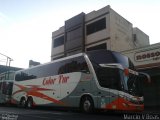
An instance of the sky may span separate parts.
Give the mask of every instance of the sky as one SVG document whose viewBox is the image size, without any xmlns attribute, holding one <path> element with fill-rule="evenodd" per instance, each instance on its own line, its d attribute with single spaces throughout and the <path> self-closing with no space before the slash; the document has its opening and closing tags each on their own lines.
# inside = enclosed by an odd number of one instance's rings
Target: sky
<svg viewBox="0 0 160 120">
<path fill-rule="evenodd" d="M 133 27 L 137 27 L 147 34 L 149 36 L 151 44 L 158 43 L 160 39 L 159 31 L 160 25 L 160 0 L 0 0 L 0 53 L 4 54 L 13 59 L 11 62 L 11 66 L 23 68 L 27 68 L 29 64 L 29 60 L 37 61 L 41 63 L 45 63 L 50 61 L 51 51 L 52 36 L 52 32 L 56 30 L 60 27 L 64 25 L 65 20 L 67 20 L 76 15 L 82 12 L 86 13 L 86 14 L 94 10 L 100 9 L 108 5 L 114 10 L 122 16 L 133 24 Z M 0 58 L 0 64 L 6 64 L 6 58 L 1 55 Z"/>
</svg>

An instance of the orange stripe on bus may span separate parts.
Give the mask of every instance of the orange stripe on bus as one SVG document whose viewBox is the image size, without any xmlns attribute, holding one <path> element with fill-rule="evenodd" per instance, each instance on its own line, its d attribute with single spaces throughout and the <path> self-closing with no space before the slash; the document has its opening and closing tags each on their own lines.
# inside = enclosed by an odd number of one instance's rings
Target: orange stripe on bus
<svg viewBox="0 0 160 120">
<path fill-rule="evenodd" d="M 64 103 L 59 100 L 57 100 L 48 96 L 44 94 L 39 92 L 39 91 L 43 91 L 52 90 L 53 92 L 53 89 L 39 88 L 38 86 L 26 85 L 28 86 L 32 86 L 29 88 L 21 85 L 15 84 L 17 86 L 21 89 L 19 90 L 18 90 L 12 94 L 14 95 L 20 92 L 26 92 L 27 96 L 31 95 L 36 97 L 40 97 L 39 98 L 47 100 L 57 104 L 64 105 L 66 105 Z"/>
<path fill-rule="evenodd" d="M 126 100 L 123 98 L 117 98 L 117 99 L 106 105 L 106 109 L 110 109 L 114 110 L 112 109 L 119 110 L 129 110 L 138 111 L 142 111 L 144 109 L 144 105 L 143 104 L 139 105 L 131 103 L 131 102 Z"/>
</svg>

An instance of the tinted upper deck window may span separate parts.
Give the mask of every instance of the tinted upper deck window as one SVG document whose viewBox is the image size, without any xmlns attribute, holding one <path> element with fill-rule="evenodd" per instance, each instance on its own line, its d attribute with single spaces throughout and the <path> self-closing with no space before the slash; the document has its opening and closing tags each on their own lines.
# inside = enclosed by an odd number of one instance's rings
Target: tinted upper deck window
<svg viewBox="0 0 160 120">
<path fill-rule="evenodd" d="M 52 63 L 51 63 L 44 65 L 37 66 L 34 68 L 28 69 L 21 71 L 17 72 L 15 78 L 16 81 L 20 81 L 34 79 L 50 76 L 52 76 L 56 75 L 69 73 L 74 72 L 83 72 L 88 73 L 89 71 L 87 64 L 84 58 L 84 56 L 81 56 L 73 58 L 60 61 Z"/>
</svg>

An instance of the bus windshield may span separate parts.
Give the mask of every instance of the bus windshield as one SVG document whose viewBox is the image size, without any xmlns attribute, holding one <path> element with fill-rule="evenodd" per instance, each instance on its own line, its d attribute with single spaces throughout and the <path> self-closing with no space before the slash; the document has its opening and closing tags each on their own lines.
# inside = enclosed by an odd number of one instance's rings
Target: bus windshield
<svg viewBox="0 0 160 120">
<path fill-rule="evenodd" d="M 97 65 L 102 64 L 110 64 L 115 63 L 119 64 L 117 63 L 121 64 L 124 68 L 126 68 L 134 69 L 134 66 L 128 57 L 125 56 L 120 54 L 117 52 L 110 51 L 104 50 L 99 50 L 95 51 L 87 52 L 89 59 L 93 62 L 99 64 Z"/>
<path fill-rule="evenodd" d="M 139 84 L 139 76 L 132 73 L 129 74 L 129 76 L 125 76 L 124 71 L 121 67 L 120 69 L 120 65 L 124 68 L 130 69 L 134 70 L 134 66 L 130 60 L 129 61 L 128 57 L 122 55 L 116 52 L 103 50 L 101 51 L 88 52 L 88 56 L 89 58 L 92 63 L 94 69 L 97 76 L 98 81 L 100 86 L 102 87 L 114 89 L 119 90 L 123 90 L 133 95 L 140 96 L 142 92 L 140 90 L 139 92 L 140 88 Z"/>
</svg>

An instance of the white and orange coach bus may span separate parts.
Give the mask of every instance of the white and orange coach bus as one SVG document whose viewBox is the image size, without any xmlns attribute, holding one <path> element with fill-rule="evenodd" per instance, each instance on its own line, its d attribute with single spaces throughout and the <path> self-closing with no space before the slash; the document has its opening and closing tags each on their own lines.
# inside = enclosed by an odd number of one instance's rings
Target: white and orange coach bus
<svg viewBox="0 0 160 120">
<path fill-rule="evenodd" d="M 25 107 L 42 106 L 50 106 L 73 107 L 81 108 L 80 109 L 85 112 L 91 112 L 95 109 L 114 110 L 140 111 L 144 110 L 143 96 L 143 92 L 141 87 L 143 79 L 146 79 L 145 75 L 140 74 L 134 70 L 134 66 L 128 57 L 124 56 L 117 52 L 105 50 L 90 51 L 92 52 L 81 53 L 52 61 L 52 62 L 41 65 L 36 66 L 28 69 L 17 71 L 15 74 L 15 79 L 13 87 L 12 98 L 12 103 Z"/>
</svg>

